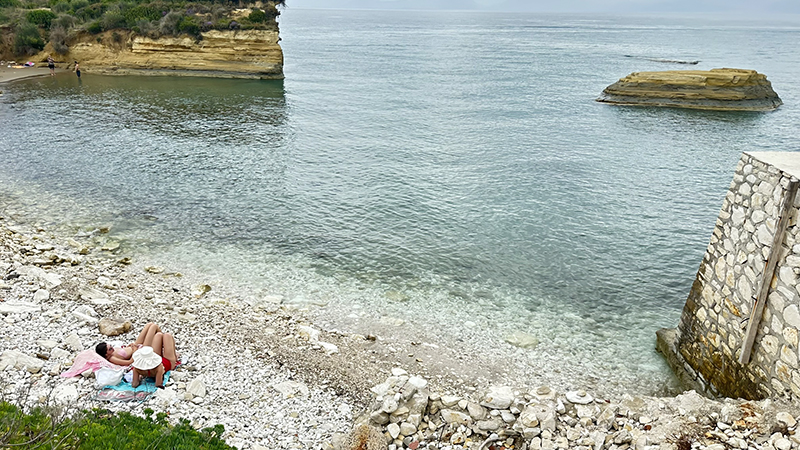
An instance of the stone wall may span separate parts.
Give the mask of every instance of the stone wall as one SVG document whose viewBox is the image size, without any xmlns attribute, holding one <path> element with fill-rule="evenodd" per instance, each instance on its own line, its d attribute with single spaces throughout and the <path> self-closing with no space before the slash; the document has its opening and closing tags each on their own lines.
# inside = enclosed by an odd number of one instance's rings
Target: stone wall
<svg viewBox="0 0 800 450">
<path fill-rule="evenodd" d="M 800 269 L 800 229 L 797 225 L 798 198 L 787 209 L 788 222 L 779 251 L 775 256 L 777 263 L 770 284 L 763 313 L 758 317 L 750 317 L 772 249 L 782 203 L 791 179 L 800 176 L 800 153 L 759 152 L 743 154 L 738 164 L 704 257 L 688 297 L 677 329 L 658 331 L 658 347 L 684 382 L 693 388 L 711 395 L 753 399 L 784 396 L 795 399 L 800 398 L 800 371 L 798 367 L 798 332 L 800 324 L 798 273 Z M 751 319 L 758 326 L 749 362 L 739 363 L 748 326 Z"/>
</svg>

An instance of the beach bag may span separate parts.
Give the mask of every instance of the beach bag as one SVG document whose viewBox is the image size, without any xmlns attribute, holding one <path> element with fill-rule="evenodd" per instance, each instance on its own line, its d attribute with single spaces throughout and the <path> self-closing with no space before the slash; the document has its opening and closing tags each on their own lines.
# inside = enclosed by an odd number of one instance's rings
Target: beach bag
<svg viewBox="0 0 800 450">
<path fill-rule="evenodd" d="M 96 381 L 95 382 L 96 388 L 101 389 L 107 386 L 114 386 L 120 383 L 126 370 L 122 369 L 100 368 L 95 374 Z"/>
</svg>

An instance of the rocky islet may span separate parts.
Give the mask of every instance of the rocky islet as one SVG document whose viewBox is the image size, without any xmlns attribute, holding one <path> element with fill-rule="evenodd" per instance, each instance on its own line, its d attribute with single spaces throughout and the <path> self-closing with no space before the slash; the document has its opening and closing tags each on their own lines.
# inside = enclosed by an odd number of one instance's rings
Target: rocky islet
<svg viewBox="0 0 800 450">
<path fill-rule="evenodd" d="M 764 74 L 759 73 L 754 70 L 723 68 L 707 70 L 689 70 L 646 72 L 634 72 L 605 88 L 597 101 L 617 105 L 652 106 L 727 111 L 771 111 L 783 104 Z"/>
</svg>

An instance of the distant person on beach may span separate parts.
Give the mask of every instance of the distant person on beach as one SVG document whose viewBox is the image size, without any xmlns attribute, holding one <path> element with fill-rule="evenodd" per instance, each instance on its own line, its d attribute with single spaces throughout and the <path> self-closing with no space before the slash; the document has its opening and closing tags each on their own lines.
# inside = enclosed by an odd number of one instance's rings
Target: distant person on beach
<svg viewBox="0 0 800 450">
<path fill-rule="evenodd" d="M 81 76 L 81 73 L 79 67 L 79 63 L 76 61 L 74 61 L 75 67 L 74 66 L 74 71 L 75 71 L 78 78 L 82 77 Z"/>
<path fill-rule="evenodd" d="M 124 346 L 115 348 L 104 342 L 99 343 L 95 348 L 96 352 L 111 363 L 122 366 L 126 366 L 133 363 L 133 353 L 144 346 L 152 346 L 156 334 L 161 333 L 160 327 L 156 324 L 151 322 L 146 324 L 134 343 Z"/>
<path fill-rule="evenodd" d="M 52 56 L 48 56 L 47 60 L 48 64 L 48 67 L 50 70 L 51 77 L 55 75 L 55 65 Z"/>
</svg>

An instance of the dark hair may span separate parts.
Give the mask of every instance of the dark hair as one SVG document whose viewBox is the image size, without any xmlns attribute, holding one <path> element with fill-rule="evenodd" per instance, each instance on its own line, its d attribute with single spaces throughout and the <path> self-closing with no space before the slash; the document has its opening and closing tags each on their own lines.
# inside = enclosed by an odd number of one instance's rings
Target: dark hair
<svg viewBox="0 0 800 450">
<path fill-rule="evenodd" d="M 95 348 L 96 353 L 103 357 L 104 358 L 106 358 L 106 354 L 108 347 L 107 343 L 103 342 L 98 344 Z"/>
</svg>

